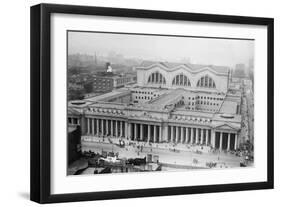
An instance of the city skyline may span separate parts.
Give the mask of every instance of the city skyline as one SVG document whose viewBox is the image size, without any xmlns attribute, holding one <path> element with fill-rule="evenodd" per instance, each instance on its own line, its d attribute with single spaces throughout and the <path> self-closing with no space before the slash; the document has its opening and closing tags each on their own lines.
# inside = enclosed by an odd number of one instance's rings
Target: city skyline
<svg viewBox="0 0 281 207">
<path fill-rule="evenodd" d="M 77 53 L 90 55 L 107 56 L 113 53 L 122 55 L 126 58 L 142 59 L 158 61 L 181 62 L 188 60 L 195 64 L 218 65 L 231 67 L 235 67 L 236 64 L 242 63 L 248 65 L 250 59 L 254 59 L 254 40 L 222 39 L 209 38 L 187 37 L 161 36 L 140 35 L 130 34 L 102 33 L 86 32 L 68 32 L 68 54 L 77 54 Z M 93 44 L 89 44 L 90 41 Z"/>
</svg>

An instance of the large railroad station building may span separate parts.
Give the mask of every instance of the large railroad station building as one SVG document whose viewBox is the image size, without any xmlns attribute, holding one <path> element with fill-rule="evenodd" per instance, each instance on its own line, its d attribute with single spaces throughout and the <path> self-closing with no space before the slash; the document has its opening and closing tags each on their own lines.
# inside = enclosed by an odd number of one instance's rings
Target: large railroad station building
<svg viewBox="0 0 281 207">
<path fill-rule="evenodd" d="M 137 83 L 132 85 L 123 87 L 101 95 L 77 101 L 70 101 L 68 104 L 68 126 L 81 125 L 82 133 L 81 142 L 86 137 L 92 136 L 99 137 L 108 137 L 142 142 L 163 143 L 175 143 L 208 145 L 221 150 L 233 150 L 237 149 L 241 140 L 240 134 L 241 124 L 241 91 L 230 88 L 230 71 L 227 67 L 171 63 L 155 62 L 145 61 L 140 66 L 135 68 L 137 72 Z"/>
</svg>

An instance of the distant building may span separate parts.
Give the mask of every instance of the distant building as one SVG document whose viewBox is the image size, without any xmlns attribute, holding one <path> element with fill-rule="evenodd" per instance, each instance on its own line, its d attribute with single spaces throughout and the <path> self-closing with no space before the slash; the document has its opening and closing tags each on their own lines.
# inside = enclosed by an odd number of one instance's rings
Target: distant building
<svg viewBox="0 0 281 207">
<path fill-rule="evenodd" d="M 235 69 L 232 75 L 234 79 L 235 78 L 243 78 L 248 77 L 248 71 L 245 65 L 246 64 L 239 63 L 241 64 L 236 64 Z"/>
<path fill-rule="evenodd" d="M 92 92 L 101 92 L 101 93 L 105 92 L 109 92 L 115 89 L 123 87 L 128 84 L 134 83 L 135 81 L 135 76 L 130 74 L 118 75 L 120 74 L 115 74 L 111 72 L 100 72 L 96 74 L 95 74 L 92 79 L 91 82 L 92 88 Z"/>
</svg>

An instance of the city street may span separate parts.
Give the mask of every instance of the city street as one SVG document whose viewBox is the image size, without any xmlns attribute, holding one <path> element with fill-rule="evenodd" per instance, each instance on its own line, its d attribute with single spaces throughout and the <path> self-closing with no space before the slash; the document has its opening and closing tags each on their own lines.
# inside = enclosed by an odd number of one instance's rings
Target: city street
<svg viewBox="0 0 281 207">
<path fill-rule="evenodd" d="M 161 163 L 179 165 L 183 166 L 206 167 L 206 162 L 216 162 L 218 168 L 239 167 L 240 165 L 241 158 L 229 153 L 219 152 L 213 152 L 207 149 L 208 147 L 204 147 L 204 150 L 199 151 L 203 153 L 195 153 L 200 147 L 196 146 L 188 148 L 183 145 L 174 147 L 175 151 L 171 150 L 170 145 L 168 144 L 158 144 L 153 146 L 153 147 L 141 142 L 138 143 L 139 146 L 143 146 L 141 151 L 141 147 L 126 145 L 123 149 L 115 144 L 100 142 L 82 142 L 82 151 L 89 151 L 97 153 L 101 153 L 103 151 L 118 153 L 120 158 L 142 158 L 150 154 L 159 156 L 159 162 Z M 193 161 L 195 158 L 198 162 L 194 163 Z M 182 150 L 183 146 L 187 149 Z"/>
<path fill-rule="evenodd" d="M 242 118 L 242 124 L 240 136 L 241 136 L 243 142 L 250 141 L 253 145 L 254 143 L 254 98 L 253 93 L 251 88 L 245 86 L 244 90 L 244 94 L 242 98 L 241 112 Z"/>
</svg>

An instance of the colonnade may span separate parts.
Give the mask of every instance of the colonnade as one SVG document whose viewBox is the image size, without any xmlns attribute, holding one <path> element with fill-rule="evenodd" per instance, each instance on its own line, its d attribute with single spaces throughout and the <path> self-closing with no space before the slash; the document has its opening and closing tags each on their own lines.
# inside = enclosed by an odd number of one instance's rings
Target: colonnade
<svg viewBox="0 0 281 207">
<path fill-rule="evenodd" d="M 80 119 L 75 117 L 68 117 L 68 124 L 79 125 L 80 125 Z"/>
<path fill-rule="evenodd" d="M 236 150 L 238 145 L 238 140 L 237 133 L 234 132 L 232 133 L 221 131 L 216 131 L 209 128 L 204 128 L 184 126 L 172 125 L 163 125 L 156 123 L 139 123 L 129 122 L 121 120 L 98 118 L 86 118 L 87 128 L 87 134 L 91 135 L 100 136 L 109 136 L 119 138 L 124 138 L 135 141 L 151 142 L 156 143 L 160 142 L 165 141 L 172 143 L 192 144 L 203 145 L 208 145 L 221 150 Z"/>
<path fill-rule="evenodd" d="M 184 126 L 169 126 L 168 129 L 168 141 L 176 143 L 197 144 L 206 145 L 210 145 L 211 143 L 211 129 L 205 128 L 188 127 Z"/>
<path fill-rule="evenodd" d="M 154 143 L 163 141 L 162 138 L 162 127 L 161 125 L 153 124 L 134 123 L 133 123 L 128 123 L 129 130 L 129 134 L 128 137 L 132 140 L 142 141 L 149 142 L 154 142 Z"/>
<path fill-rule="evenodd" d="M 121 137 L 127 137 L 126 132 L 126 126 L 127 126 L 125 121 L 119 120 L 106 119 L 98 118 L 87 118 L 87 134 L 89 134 L 99 136 L 110 136 L 123 138 Z"/>
<path fill-rule="evenodd" d="M 238 147 L 238 138 L 237 133 L 231 133 L 223 131 L 216 131 L 214 132 L 213 133 L 213 138 L 212 136 L 213 142 L 213 147 L 222 150 L 236 150 Z"/>
</svg>

